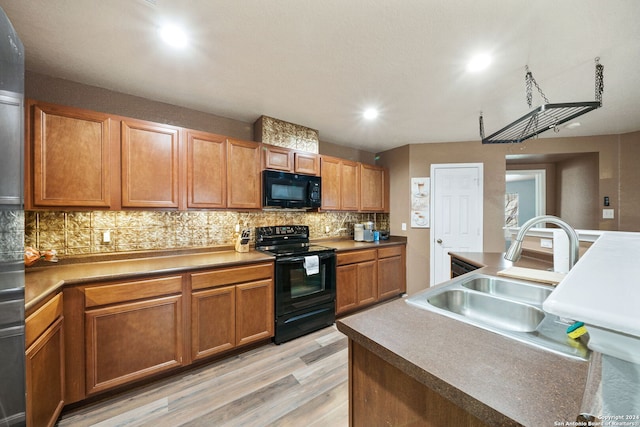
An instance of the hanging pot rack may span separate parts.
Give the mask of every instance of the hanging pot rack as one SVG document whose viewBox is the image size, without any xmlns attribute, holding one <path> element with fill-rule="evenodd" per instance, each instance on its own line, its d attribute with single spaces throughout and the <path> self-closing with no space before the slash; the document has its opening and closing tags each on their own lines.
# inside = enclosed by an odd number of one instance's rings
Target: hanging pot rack
<svg viewBox="0 0 640 427">
<path fill-rule="evenodd" d="M 550 129 L 558 130 L 558 126 L 602 106 L 603 80 L 603 67 L 599 62 L 599 58 L 595 58 L 595 97 L 596 101 L 584 102 L 556 103 L 550 103 L 533 77 L 527 65 L 525 77 L 528 107 L 531 108 L 532 100 L 532 86 L 535 86 L 545 103 L 486 138 L 484 132 L 483 116 L 480 112 L 479 122 L 482 144 L 511 143 L 518 143 L 538 135 Z"/>
</svg>

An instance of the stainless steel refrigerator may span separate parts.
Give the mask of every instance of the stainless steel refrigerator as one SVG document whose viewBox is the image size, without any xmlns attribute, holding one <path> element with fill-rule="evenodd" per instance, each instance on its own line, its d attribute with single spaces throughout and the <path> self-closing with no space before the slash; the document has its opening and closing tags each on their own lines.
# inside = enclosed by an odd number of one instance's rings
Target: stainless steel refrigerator
<svg viewBox="0 0 640 427">
<path fill-rule="evenodd" d="M 24 208 L 23 202 L 24 140 L 24 50 L 22 44 L 4 11 L 0 7 L 0 427 L 25 425 L 25 363 L 24 330 Z"/>
</svg>

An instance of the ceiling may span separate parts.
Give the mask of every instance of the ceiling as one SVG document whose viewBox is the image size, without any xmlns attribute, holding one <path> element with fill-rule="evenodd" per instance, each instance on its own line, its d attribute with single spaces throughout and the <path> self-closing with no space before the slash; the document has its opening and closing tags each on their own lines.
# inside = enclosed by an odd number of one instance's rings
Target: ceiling
<svg viewBox="0 0 640 427">
<path fill-rule="evenodd" d="M 12 21 L 25 46 L 28 70 L 252 123 L 262 114 L 319 130 L 320 140 L 374 152 L 414 143 L 479 140 L 478 116 L 482 110 L 486 134 L 493 133 L 528 112 L 525 94 L 525 65 L 529 67 L 550 102 L 594 101 L 594 57 L 604 65 L 603 107 L 579 118 L 580 127 L 542 133 L 541 137 L 617 134 L 640 130 L 640 1 L 636 0 L 401 0 L 244 0 L 240 1 L 172 0 L 0 0 L 0 5 Z M 186 27 L 190 44 L 181 51 L 159 43 L 156 28 L 168 20 Z M 494 61 L 486 71 L 473 74 L 465 70 L 467 60 L 477 52 L 491 52 Z M 360 114 L 369 106 L 380 108 L 380 117 L 374 121 L 365 121 Z M 534 88 L 533 108 L 543 103 Z"/>
</svg>

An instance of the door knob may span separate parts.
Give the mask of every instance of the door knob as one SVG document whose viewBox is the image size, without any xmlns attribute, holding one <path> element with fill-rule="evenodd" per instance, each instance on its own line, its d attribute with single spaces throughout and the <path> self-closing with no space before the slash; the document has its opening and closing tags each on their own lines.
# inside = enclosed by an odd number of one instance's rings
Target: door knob
<svg viewBox="0 0 640 427">
<path fill-rule="evenodd" d="M 442 239 L 437 239 L 437 241 L 435 241 L 439 244 L 442 244 Z"/>
</svg>

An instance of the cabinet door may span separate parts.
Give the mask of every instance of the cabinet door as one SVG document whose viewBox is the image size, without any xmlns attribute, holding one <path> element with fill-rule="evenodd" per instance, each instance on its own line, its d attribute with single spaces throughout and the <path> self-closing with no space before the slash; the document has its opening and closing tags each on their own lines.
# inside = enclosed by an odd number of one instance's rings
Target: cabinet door
<svg viewBox="0 0 640 427">
<path fill-rule="evenodd" d="M 401 294 L 406 291 L 405 274 L 405 270 L 402 256 L 395 256 L 378 260 L 378 299 L 380 300 L 389 298 Z"/>
<path fill-rule="evenodd" d="M 358 163 L 345 160 L 343 160 L 341 164 L 341 209 L 349 211 L 357 211 L 359 207 L 359 195 L 360 191 L 358 167 Z"/>
<path fill-rule="evenodd" d="M 170 208 L 177 208 L 179 203 L 179 169 L 179 133 L 177 128 L 139 121 L 126 120 L 121 122 L 122 158 L 122 207 Z"/>
<path fill-rule="evenodd" d="M 187 131 L 187 208 L 226 208 L 226 187 L 227 183 L 226 164 L 226 138 L 223 136 L 192 131 Z"/>
<path fill-rule="evenodd" d="M 274 314 L 273 284 L 272 280 L 264 280 L 253 282 L 240 284 L 236 286 L 236 344 L 239 346 L 271 337 L 273 336 L 275 319 Z"/>
<path fill-rule="evenodd" d="M 361 164 L 360 167 L 360 210 L 370 212 L 380 212 L 385 211 L 386 203 L 386 174 L 383 168 L 371 165 Z"/>
<path fill-rule="evenodd" d="M 283 147 L 272 146 L 264 144 L 263 147 L 264 162 L 263 163 L 264 169 L 269 169 L 289 172 L 293 172 L 292 155 L 291 150 Z"/>
<path fill-rule="evenodd" d="M 339 159 L 326 156 L 322 156 L 320 161 L 321 167 L 322 188 L 321 189 L 321 201 L 323 210 L 339 210 L 341 206 L 341 189 L 340 178 L 341 164 Z"/>
<path fill-rule="evenodd" d="M 111 119 L 107 115 L 99 113 L 67 107 L 43 105 L 33 105 L 30 109 L 32 130 L 33 172 L 33 205 L 37 207 L 110 207 L 110 152 L 111 136 L 110 129 Z"/>
<path fill-rule="evenodd" d="M 235 299 L 235 286 L 228 286 L 195 292 L 192 295 L 192 319 L 191 323 L 192 333 L 192 356 L 193 360 L 204 358 L 233 348 L 236 342 Z"/>
<path fill-rule="evenodd" d="M 357 283 L 358 305 L 366 305 L 371 304 L 377 301 L 377 265 L 376 261 L 370 261 L 357 264 Z"/>
<path fill-rule="evenodd" d="M 357 307 L 358 303 L 357 287 L 358 273 L 357 264 L 349 264 L 351 265 L 338 266 L 336 269 L 336 314 L 341 314 Z"/>
<path fill-rule="evenodd" d="M 310 153 L 298 152 L 294 152 L 294 166 L 293 171 L 297 173 L 313 175 L 319 175 L 318 157 L 316 154 Z"/>
<path fill-rule="evenodd" d="M 259 209 L 261 206 L 261 191 L 262 193 L 260 170 L 260 144 L 255 142 L 247 141 L 243 141 L 228 139 L 227 144 L 227 208 L 254 209 Z"/>
<path fill-rule="evenodd" d="M 64 394 L 65 390 L 64 375 L 64 351 L 63 318 L 59 317 L 26 351 L 26 384 L 27 404 L 26 408 L 27 426 L 37 427 L 44 426 L 54 426 L 64 405 Z"/>
<path fill-rule="evenodd" d="M 181 366 L 183 358 L 183 340 L 182 295 L 176 295 L 120 304 L 89 310 L 85 312 L 86 378 L 87 393 L 91 394 Z"/>
</svg>

